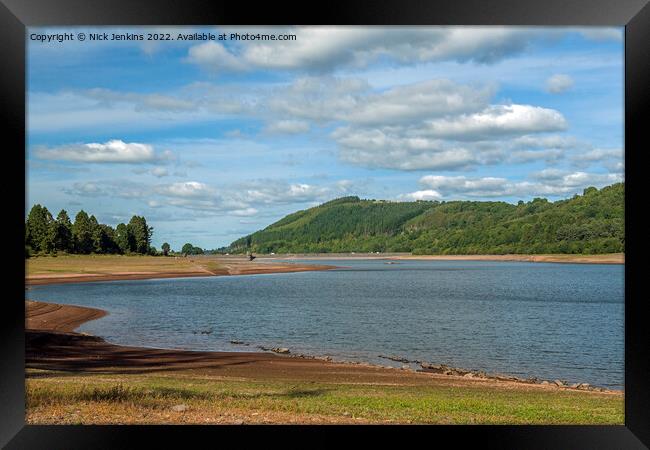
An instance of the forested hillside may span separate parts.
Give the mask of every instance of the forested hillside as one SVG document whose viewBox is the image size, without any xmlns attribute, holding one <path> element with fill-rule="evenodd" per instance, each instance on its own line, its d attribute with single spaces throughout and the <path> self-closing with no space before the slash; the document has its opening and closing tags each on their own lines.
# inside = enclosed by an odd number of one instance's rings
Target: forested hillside
<svg viewBox="0 0 650 450">
<path fill-rule="evenodd" d="M 436 201 L 396 202 L 377 200 L 362 200 L 357 197 L 346 197 L 331 201 L 310 209 L 291 214 L 262 230 L 234 242 L 224 250 L 234 253 L 252 252 L 265 253 L 390 252 L 411 252 L 418 254 L 586 253 L 590 254 L 624 252 L 624 183 L 618 183 L 599 190 L 591 187 L 570 199 L 553 202 L 540 198 L 516 204 L 501 202 L 459 201 L 440 202 Z"/>
</svg>

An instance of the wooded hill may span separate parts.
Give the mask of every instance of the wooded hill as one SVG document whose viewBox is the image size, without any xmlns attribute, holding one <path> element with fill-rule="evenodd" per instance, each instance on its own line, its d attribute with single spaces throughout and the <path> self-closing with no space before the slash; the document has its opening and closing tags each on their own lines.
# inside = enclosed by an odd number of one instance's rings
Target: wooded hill
<svg viewBox="0 0 650 450">
<path fill-rule="evenodd" d="M 232 253 L 258 252 L 263 253 L 394 252 L 411 252 L 415 254 L 503 254 L 580 253 L 591 254 L 624 252 L 624 182 L 599 189 L 591 187 L 570 199 L 553 202 L 540 198 L 516 204 L 485 201 L 433 201 L 397 202 L 378 200 L 363 200 L 357 197 L 344 197 L 323 204 L 316 207 L 291 214 L 264 229 L 237 240 L 223 250 Z"/>
</svg>

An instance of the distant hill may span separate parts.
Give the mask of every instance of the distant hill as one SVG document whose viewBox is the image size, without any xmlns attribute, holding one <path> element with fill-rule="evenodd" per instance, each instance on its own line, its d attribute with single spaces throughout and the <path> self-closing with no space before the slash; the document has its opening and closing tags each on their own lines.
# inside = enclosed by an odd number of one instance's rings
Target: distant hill
<svg viewBox="0 0 650 450">
<path fill-rule="evenodd" d="M 553 202 L 540 198 L 516 204 L 481 201 L 433 201 L 397 202 L 378 200 L 363 200 L 358 197 L 340 198 L 309 209 L 296 212 L 261 230 L 235 241 L 224 250 L 234 253 L 252 252 L 263 253 L 396 252 L 412 252 L 416 254 L 427 254 L 586 253 L 590 254 L 624 252 L 624 182 L 599 189 L 591 187 L 570 199 Z"/>
</svg>

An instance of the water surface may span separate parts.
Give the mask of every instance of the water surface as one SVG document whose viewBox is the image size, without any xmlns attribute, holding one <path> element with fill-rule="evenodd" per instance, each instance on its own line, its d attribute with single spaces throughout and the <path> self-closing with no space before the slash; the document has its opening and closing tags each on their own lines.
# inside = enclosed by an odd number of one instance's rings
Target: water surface
<svg viewBox="0 0 650 450">
<path fill-rule="evenodd" d="M 623 388 L 624 372 L 624 266 L 482 261 L 400 261 L 395 265 L 379 260 L 326 261 L 342 268 L 331 271 L 220 277 L 101 282 L 38 286 L 27 292 L 28 299 L 94 307 L 108 310 L 109 316 L 83 325 L 78 330 L 103 337 L 113 343 L 128 345 L 199 350 L 255 351 L 257 346 L 288 347 L 294 352 L 389 365 L 400 365 L 378 356 L 388 355 L 489 372 L 589 383 L 610 388 Z M 230 344 L 230 340 L 243 341 L 249 346 Z"/>
</svg>

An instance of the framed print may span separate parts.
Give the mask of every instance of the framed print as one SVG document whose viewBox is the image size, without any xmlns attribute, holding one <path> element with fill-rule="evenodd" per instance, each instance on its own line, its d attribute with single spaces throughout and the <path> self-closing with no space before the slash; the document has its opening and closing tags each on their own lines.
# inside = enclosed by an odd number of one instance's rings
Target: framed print
<svg viewBox="0 0 650 450">
<path fill-rule="evenodd" d="M 278 431 L 328 438 L 331 431 L 382 437 L 387 433 L 430 439 L 442 436 L 464 443 L 477 439 L 490 448 L 643 448 L 648 445 L 648 357 L 643 288 L 640 282 L 642 122 L 648 110 L 648 7 L 645 2 L 463 2 L 452 4 L 402 2 L 330 4 L 322 10 L 214 3 L 31 1 L 2 0 L 4 122 L 10 125 L 6 154 L 11 155 L 6 186 L 24 186 L 23 196 L 10 194 L 11 254 L 5 283 L 18 291 L 5 301 L 2 444 L 10 448 L 124 447 L 137 437 L 165 443 L 248 432 L 273 435 Z"/>
</svg>

